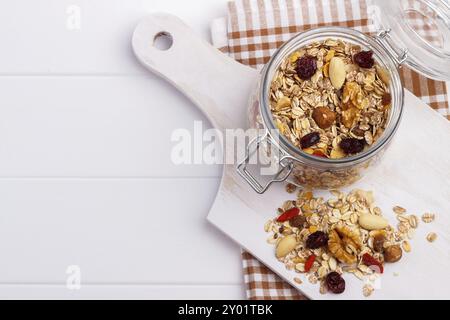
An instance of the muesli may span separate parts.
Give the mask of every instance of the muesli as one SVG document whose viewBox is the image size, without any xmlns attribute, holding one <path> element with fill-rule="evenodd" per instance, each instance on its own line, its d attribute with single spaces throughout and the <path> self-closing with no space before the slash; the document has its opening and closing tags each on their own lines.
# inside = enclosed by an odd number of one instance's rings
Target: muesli
<svg viewBox="0 0 450 320">
<path fill-rule="evenodd" d="M 335 196 L 327 200 L 321 197 L 314 197 L 312 191 L 304 190 L 299 191 L 296 200 L 287 200 L 278 210 L 278 216 L 266 222 L 264 227 L 265 231 L 271 234 L 267 242 L 275 245 L 275 255 L 280 262 L 284 263 L 287 269 L 306 274 L 306 278 L 313 283 L 320 282 L 320 292 L 342 293 L 345 289 L 344 273 L 350 273 L 364 281 L 363 294 L 368 297 L 373 291 L 372 285 L 383 272 L 386 263 L 394 263 L 400 260 L 405 253 L 411 252 L 412 247 L 409 241 L 414 235 L 413 231 L 418 227 L 419 219 L 414 215 L 408 215 L 405 209 L 397 206 L 393 209 L 400 224 L 395 228 L 383 217 L 381 209 L 375 205 L 373 192 L 356 189 L 348 193 L 341 192 L 337 190 L 329 191 Z M 303 282 L 300 278 L 296 277 L 297 284 Z M 435 234 L 429 237 L 435 239 Z"/>
<path fill-rule="evenodd" d="M 389 74 L 373 57 L 373 52 L 363 50 L 360 46 L 337 39 L 328 39 L 323 41 L 313 43 L 297 50 L 283 60 L 272 81 L 270 89 L 270 107 L 275 124 L 280 131 L 294 146 L 311 155 L 333 159 L 337 159 L 360 153 L 370 147 L 382 134 L 388 121 L 391 103 L 391 96 L 389 92 Z"/>
</svg>

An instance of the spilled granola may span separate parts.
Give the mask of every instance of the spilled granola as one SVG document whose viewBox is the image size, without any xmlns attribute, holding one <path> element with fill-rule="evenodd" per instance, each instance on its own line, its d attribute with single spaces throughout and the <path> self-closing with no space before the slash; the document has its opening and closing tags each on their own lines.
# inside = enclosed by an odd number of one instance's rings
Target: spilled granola
<svg viewBox="0 0 450 320">
<path fill-rule="evenodd" d="M 330 191 L 334 197 L 327 200 L 321 197 L 315 197 L 311 191 L 305 190 L 300 190 L 297 195 L 297 199 L 285 201 L 278 211 L 278 216 L 267 221 L 264 227 L 265 231 L 271 234 L 267 241 L 275 246 L 275 255 L 280 262 L 284 263 L 287 269 L 305 275 L 310 283 L 320 283 L 320 291 L 323 295 L 327 292 L 340 293 L 345 290 L 345 284 L 344 275 L 350 273 L 364 282 L 363 296 L 368 296 L 372 294 L 373 288 L 372 284 L 377 280 L 384 271 L 385 264 L 399 261 L 402 257 L 404 252 L 408 253 L 412 251 L 410 240 L 419 220 L 415 215 L 408 215 L 405 209 L 398 207 L 393 208 L 400 223 L 396 229 L 383 217 L 381 209 L 376 206 L 372 192 L 356 189 L 348 193 L 335 190 Z M 430 242 L 436 238 L 435 234 L 431 234 L 427 237 Z M 300 278 L 296 276 L 295 282 L 299 283 Z"/>
</svg>

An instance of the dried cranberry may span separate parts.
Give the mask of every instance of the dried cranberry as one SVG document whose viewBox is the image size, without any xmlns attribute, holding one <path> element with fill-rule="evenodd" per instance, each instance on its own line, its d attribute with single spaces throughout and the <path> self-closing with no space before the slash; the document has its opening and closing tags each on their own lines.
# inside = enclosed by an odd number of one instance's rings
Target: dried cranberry
<svg viewBox="0 0 450 320">
<path fill-rule="evenodd" d="M 306 80 L 310 79 L 315 73 L 317 69 L 317 63 L 315 58 L 311 56 L 307 55 L 304 56 L 297 60 L 297 66 L 296 70 L 298 75 L 301 79 Z"/>
<path fill-rule="evenodd" d="M 373 67 L 374 64 L 373 53 L 372 51 L 360 51 L 360 52 L 354 55 L 353 58 L 354 62 L 363 68 L 369 68 Z"/>
<path fill-rule="evenodd" d="M 387 92 L 383 94 L 381 102 L 382 105 L 385 106 L 389 105 L 391 102 L 391 97 L 390 93 L 387 93 Z"/>
<path fill-rule="evenodd" d="M 330 291 L 336 294 L 339 294 L 345 291 L 345 281 L 338 272 L 331 272 L 326 276 L 326 280 L 325 281 L 327 286 Z"/>
<path fill-rule="evenodd" d="M 360 139 L 352 138 L 346 138 L 341 141 L 339 145 L 342 150 L 347 154 L 355 154 L 361 152 L 364 148 L 364 144 L 365 146 L 364 140 Z"/>
<path fill-rule="evenodd" d="M 318 132 L 314 132 L 307 134 L 300 139 L 300 143 L 302 148 L 307 148 L 319 142 L 320 140 L 320 136 Z"/>
<path fill-rule="evenodd" d="M 306 247 L 310 249 L 316 249 L 321 247 L 327 245 L 328 241 L 328 235 L 321 231 L 317 231 L 309 235 L 306 241 Z"/>
</svg>

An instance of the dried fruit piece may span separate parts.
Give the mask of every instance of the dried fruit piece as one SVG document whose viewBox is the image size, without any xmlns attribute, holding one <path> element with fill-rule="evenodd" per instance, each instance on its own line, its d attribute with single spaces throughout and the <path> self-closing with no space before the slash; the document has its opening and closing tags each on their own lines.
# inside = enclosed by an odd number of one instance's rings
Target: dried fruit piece
<svg viewBox="0 0 450 320">
<path fill-rule="evenodd" d="M 336 294 L 339 294 L 345 291 L 345 281 L 341 276 L 339 273 L 333 271 L 328 274 L 325 280 L 328 289 L 332 292 Z"/>
<path fill-rule="evenodd" d="M 313 254 L 311 255 L 310 255 L 306 261 L 304 266 L 304 270 L 305 272 L 309 272 L 309 271 L 313 265 L 316 258 L 317 257 Z"/>
<path fill-rule="evenodd" d="M 314 132 L 307 134 L 300 139 L 300 144 L 302 148 L 308 148 L 316 144 L 320 141 L 320 136 L 318 132 Z"/>
<path fill-rule="evenodd" d="M 325 59 L 326 62 L 328 62 L 333 58 L 335 54 L 335 50 L 331 49 L 332 50 L 329 50 L 327 54 L 324 59 Z"/>
<path fill-rule="evenodd" d="M 297 245 L 296 237 L 293 235 L 287 235 L 279 241 L 277 246 L 276 249 L 276 256 L 277 258 L 281 258 L 285 256 L 293 250 L 294 250 Z"/>
<path fill-rule="evenodd" d="M 336 119 L 336 113 L 326 107 L 319 107 L 315 108 L 312 114 L 312 116 L 317 125 L 322 129 L 326 129 L 330 127 L 334 122 Z"/>
<path fill-rule="evenodd" d="M 361 152 L 364 148 L 365 144 L 364 140 L 360 139 L 352 138 L 344 138 L 339 144 L 340 148 L 347 154 L 355 154 Z"/>
<path fill-rule="evenodd" d="M 398 245 L 392 245 L 385 248 L 384 253 L 384 258 L 385 262 L 389 262 L 391 263 L 396 262 L 400 260 L 402 256 L 402 250 L 400 246 Z"/>
<path fill-rule="evenodd" d="M 298 215 L 300 211 L 299 208 L 295 207 L 294 207 L 290 209 L 285 211 L 284 213 L 280 215 L 277 219 L 278 222 L 284 222 L 289 220 Z"/>
<path fill-rule="evenodd" d="M 387 106 L 391 104 L 391 94 L 387 92 L 385 92 L 382 97 L 381 102 L 381 103 L 383 106 Z"/>
<path fill-rule="evenodd" d="M 345 81 L 346 75 L 346 70 L 344 61 L 341 58 L 337 57 L 333 57 L 330 62 L 329 69 L 329 77 L 334 88 L 338 90 L 342 87 Z"/>
<path fill-rule="evenodd" d="M 354 63 L 355 62 L 359 66 L 363 68 L 372 68 L 375 62 L 372 56 L 373 56 L 373 52 L 371 51 L 361 51 L 357 53 L 353 56 Z"/>
<path fill-rule="evenodd" d="M 373 268 L 371 269 L 375 271 L 376 272 L 383 273 L 384 269 L 382 263 L 367 253 L 365 253 L 362 258 L 362 262 L 366 265 Z"/>
<path fill-rule="evenodd" d="M 321 231 L 317 231 L 309 235 L 306 241 L 306 247 L 310 249 L 314 249 L 319 248 L 323 246 L 327 245 L 328 239 L 328 235 Z"/>
<path fill-rule="evenodd" d="M 365 213 L 360 215 L 358 222 L 361 227 L 367 230 L 379 230 L 388 227 L 389 223 L 386 219 L 381 216 L 370 214 Z"/>
<path fill-rule="evenodd" d="M 378 233 L 378 234 L 374 236 L 373 241 L 373 248 L 375 251 L 380 253 L 383 252 L 384 246 L 385 238 L 384 234 L 380 233 Z"/>
<path fill-rule="evenodd" d="M 297 215 L 289 220 L 289 222 L 292 227 L 300 228 L 304 227 L 303 226 L 306 221 L 306 219 L 304 215 Z"/>
<path fill-rule="evenodd" d="M 293 53 L 290 57 L 290 59 L 291 63 L 294 63 L 300 58 L 301 54 L 299 51 L 297 51 Z"/>
<path fill-rule="evenodd" d="M 339 159 L 345 157 L 345 153 L 342 151 L 340 147 L 336 147 L 338 148 L 333 148 L 330 154 L 330 158 L 335 159 Z"/>
<path fill-rule="evenodd" d="M 358 108 L 351 106 L 353 107 L 348 107 L 348 108 L 342 111 L 342 119 L 341 117 L 342 122 L 346 128 L 350 129 L 353 126 L 357 119 L 360 112 Z"/>
<path fill-rule="evenodd" d="M 314 150 L 312 154 L 312 155 L 324 158 L 327 158 L 327 155 L 322 151 L 318 149 L 316 150 Z"/>
<path fill-rule="evenodd" d="M 317 69 L 317 63 L 315 58 L 309 55 L 306 55 L 297 60 L 297 66 L 296 71 L 298 75 L 301 79 L 306 80 L 310 79 L 315 73 Z"/>
</svg>

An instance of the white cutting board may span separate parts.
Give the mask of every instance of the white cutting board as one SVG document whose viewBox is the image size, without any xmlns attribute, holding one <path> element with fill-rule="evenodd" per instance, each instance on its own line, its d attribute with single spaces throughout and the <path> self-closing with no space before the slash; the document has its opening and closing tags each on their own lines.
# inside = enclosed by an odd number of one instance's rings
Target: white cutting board
<svg viewBox="0 0 450 320">
<path fill-rule="evenodd" d="M 404 118 L 393 142 L 380 165 L 361 181 L 352 186 L 374 191 L 376 201 L 383 210 L 385 216 L 395 225 L 395 219 L 391 209 L 394 205 L 401 205 L 413 213 L 420 215 L 425 212 L 437 213 L 437 221 L 430 224 L 421 223 L 412 244 L 412 253 L 406 253 L 400 262 L 388 265 L 378 288 L 370 298 L 381 299 L 429 299 L 450 298 L 450 278 L 448 274 L 450 267 L 450 219 L 448 214 L 450 194 L 450 126 L 447 121 L 406 90 Z M 257 71 L 237 63 L 194 35 L 192 31 L 178 18 L 165 14 L 153 14 L 141 22 L 135 30 L 132 43 L 135 54 L 144 66 L 166 79 L 193 101 L 206 115 L 218 129 L 246 127 L 247 101 L 252 88 L 259 76 Z M 266 243 L 267 234 L 263 231 L 263 224 L 276 213 L 276 208 L 285 200 L 295 196 L 286 193 L 282 184 L 275 184 L 263 195 L 256 194 L 236 172 L 235 165 L 225 165 L 219 191 L 207 219 L 270 268 L 308 296 L 315 299 L 361 299 L 363 283 L 350 274 L 345 275 L 347 290 L 341 295 L 321 295 L 317 284 L 313 285 L 306 281 L 299 286 L 293 280 L 297 273 L 288 270 L 274 257 L 274 248 Z M 173 46 L 165 52 L 152 46 L 154 36 L 161 32 L 170 33 L 173 39 Z M 426 234 L 432 231 L 438 233 L 438 238 L 432 245 L 425 240 Z M 326 196 L 326 192 L 317 192 Z"/>
</svg>

